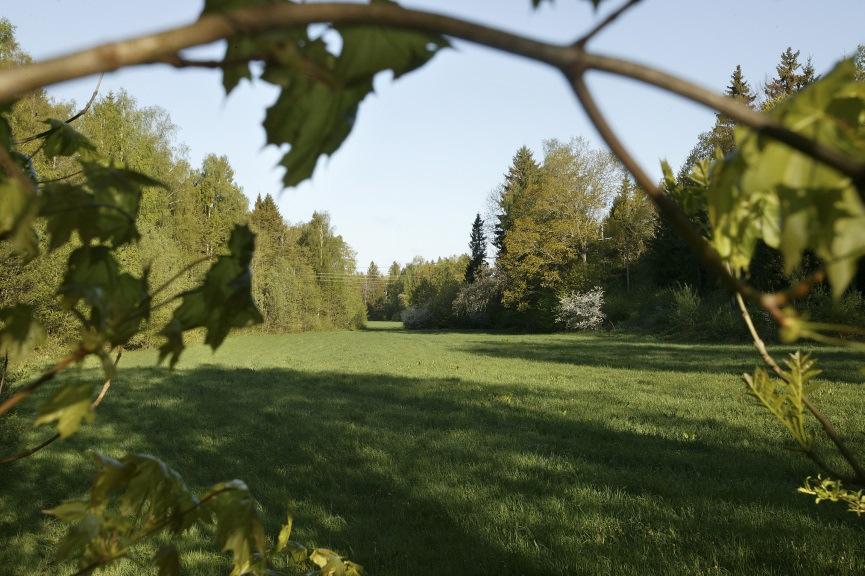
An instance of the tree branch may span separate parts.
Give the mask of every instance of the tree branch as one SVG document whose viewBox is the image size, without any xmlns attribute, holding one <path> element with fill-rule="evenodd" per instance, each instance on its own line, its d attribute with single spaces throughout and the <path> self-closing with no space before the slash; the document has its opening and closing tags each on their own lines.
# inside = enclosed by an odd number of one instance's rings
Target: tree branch
<svg viewBox="0 0 865 576">
<path fill-rule="evenodd" d="M 68 80 L 130 66 L 153 62 L 187 48 L 237 36 L 281 29 L 302 27 L 312 23 L 329 22 L 338 25 L 381 25 L 447 35 L 561 67 L 571 64 L 577 53 L 568 47 L 550 44 L 476 23 L 430 12 L 411 10 L 390 4 L 321 3 L 253 6 L 220 13 L 205 14 L 193 23 L 164 31 L 101 45 L 66 55 L 10 69 L 0 73 L 0 101 L 8 101 L 36 89 Z"/>
<path fill-rule="evenodd" d="M 588 89 L 581 74 L 576 72 L 569 79 L 577 97 L 595 128 L 613 153 L 634 177 L 637 183 L 645 192 L 660 213 L 667 217 L 677 232 L 688 244 L 693 252 L 706 267 L 716 275 L 730 292 L 742 294 L 768 311 L 782 327 L 787 321 L 774 299 L 756 290 L 732 275 L 718 253 L 695 228 L 679 205 L 662 190 L 645 171 L 628 151 L 606 120 Z"/>
<path fill-rule="evenodd" d="M 579 45 L 563 46 L 539 41 L 472 22 L 430 12 L 411 10 L 389 4 L 322 3 L 316 4 L 263 5 L 204 15 L 192 24 L 107 44 L 0 72 L 0 102 L 7 101 L 36 89 L 67 80 L 130 66 L 157 62 L 174 56 L 183 49 L 240 35 L 305 26 L 312 23 L 329 22 L 338 25 L 380 25 L 442 34 L 556 66 L 571 78 L 580 75 L 586 68 L 600 70 L 641 81 L 708 106 L 742 124 L 774 138 L 836 169 L 854 180 L 865 199 L 865 164 L 786 128 L 767 115 L 753 110 L 731 99 L 682 79 L 649 67 L 624 60 L 585 52 Z"/>
<path fill-rule="evenodd" d="M 771 137 L 797 150 L 834 168 L 843 174 L 851 178 L 858 188 L 859 194 L 865 201 L 865 164 L 839 151 L 784 127 L 770 116 L 752 109 L 729 97 L 719 94 L 683 79 L 650 67 L 625 60 L 586 52 L 582 52 L 579 63 L 573 70 L 565 71 L 568 76 L 575 76 L 585 69 L 594 69 L 630 78 L 679 95 L 689 100 L 700 103 L 733 119 L 738 123 Z"/>
</svg>

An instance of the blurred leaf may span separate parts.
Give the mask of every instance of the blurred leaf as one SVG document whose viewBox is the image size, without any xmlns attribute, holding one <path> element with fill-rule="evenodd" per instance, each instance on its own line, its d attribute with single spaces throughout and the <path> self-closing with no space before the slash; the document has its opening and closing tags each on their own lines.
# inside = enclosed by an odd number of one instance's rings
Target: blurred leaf
<svg viewBox="0 0 865 576">
<path fill-rule="evenodd" d="M 55 554 L 58 561 L 61 561 L 71 557 L 76 557 L 86 555 L 88 547 L 94 539 L 98 538 L 102 524 L 101 518 L 92 514 L 87 514 L 70 528 L 59 544 Z"/>
<path fill-rule="evenodd" d="M 11 241 L 16 251 L 28 259 L 34 257 L 38 252 L 38 239 L 33 228 L 33 222 L 38 212 L 38 199 L 35 194 L 33 188 L 23 186 L 21 182 L 13 177 L 0 180 L 0 240 L 7 239 Z"/>
<path fill-rule="evenodd" d="M 50 126 L 50 132 L 45 139 L 43 150 L 47 158 L 53 158 L 59 156 L 71 156 L 80 152 L 95 152 L 95 147 L 86 137 L 77 131 L 64 121 L 55 119 L 49 119 L 44 122 Z"/>
<path fill-rule="evenodd" d="M 40 213 L 46 220 L 47 231 L 50 237 L 49 248 L 53 250 L 68 242 L 73 232 L 77 232 L 83 244 L 89 244 L 95 241 L 105 242 L 115 247 L 136 241 L 139 237 L 136 223 L 143 187 L 162 187 L 163 185 L 143 174 L 130 170 L 88 162 L 81 162 L 86 182 L 85 186 L 64 182 L 52 183 L 45 186 L 43 192 L 45 200 Z"/>
<path fill-rule="evenodd" d="M 191 329 L 202 327 L 206 328 L 205 341 L 214 350 L 220 346 L 231 329 L 260 323 L 262 319 L 253 299 L 251 289 L 251 273 L 249 268 L 254 250 L 254 235 L 246 225 L 236 225 L 229 239 L 229 254 L 218 257 L 207 273 L 200 286 L 183 294 L 180 306 L 175 310 L 171 320 L 161 333 L 167 340 L 160 349 L 160 361 L 170 355 L 170 366 L 174 366 L 184 348 L 183 333 Z"/>
<path fill-rule="evenodd" d="M 250 494 L 246 485 L 239 480 L 218 484 L 211 488 L 210 493 L 222 492 L 206 502 L 205 506 L 214 516 L 216 524 L 216 540 L 222 551 L 232 553 L 233 567 L 230 576 L 238 576 L 252 572 L 260 574 L 264 567 L 259 561 L 266 552 L 266 545 L 264 529 L 258 514 L 255 501 Z"/>
<path fill-rule="evenodd" d="M 287 169 L 283 181 L 285 186 L 296 185 L 311 176 L 320 157 L 334 153 L 352 130 L 360 103 L 373 89 L 373 78 L 379 71 L 392 70 L 396 78 L 424 64 L 441 48 L 449 44 L 443 37 L 419 32 L 401 31 L 369 26 L 346 26 L 338 29 L 343 38 L 343 45 L 338 57 L 330 53 L 322 39 L 296 38 L 292 41 L 282 43 L 277 52 L 272 46 L 265 46 L 274 56 L 267 64 L 263 79 L 282 88 L 280 95 L 267 112 L 264 123 L 268 144 L 290 144 L 290 149 L 280 162 Z"/>
<path fill-rule="evenodd" d="M 91 400 L 94 386 L 92 382 L 81 381 L 61 384 L 40 407 L 34 424 L 38 425 L 57 421 L 57 430 L 62 439 L 75 433 L 84 419 L 92 421 L 93 413 L 90 409 Z"/>
<path fill-rule="evenodd" d="M 331 550 L 324 548 L 315 548 L 310 555 L 309 560 L 320 568 L 319 573 L 322 576 L 346 576 L 345 566 L 340 556 Z"/>
<path fill-rule="evenodd" d="M 811 249 L 823 260 L 834 295 L 839 297 L 854 278 L 857 260 L 865 254 L 865 207 L 855 186 L 850 180 L 833 169 L 775 140 L 739 126 L 735 132 L 736 148 L 729 156 L 713 164 L 707 193 L 714 246 L 734 269 L 743 270 L 748 267 L 759 239 L 782 252 L 787 273 L 791 273 L 798 265 L 804 252 Z M 776 106 L 771 113 L 782 124 L 807 137 L 855 157 L 865 157 L 865 84 L 855 80 L 856 69 L 851 60 L 845 60 L 815 83 Z"/>
<path fill-rule="evenodd" d="M 33 348 L 44 340 L 45 334 L 44 330 L 34 317 L 34 307 L 24 304 L 18 304 L 13 307 L 0 309 L 0 322 L 2 322 L 2 329 L 0 329 L 0 353 L 7 353 L 14 359 L 19 359 L 27 355 Z"/>
<path fill-rule="evenodd" d="M 43 513 L 53 516 L 66 523 L 78 522 L 84 518 L 89 513 L 89 507 L 87 502 L 83 501 L 68 501 L 51 509 L 43 511 Z"/>
<path fill-rule="evenodd" d="M 137 332 L 143 321 L 149 317 L 150 301 L 147 272 L 140 278 L 121 272 L 111 250 L 103 246 L 83 246 L 72 252 L 68 261 L 66 273 L 58 291 L 67 309 L 72 309 L 81 301 L 91 308 L 87 325 L 104 334 L 113 347 L 124 344 Z"/>
</svg>

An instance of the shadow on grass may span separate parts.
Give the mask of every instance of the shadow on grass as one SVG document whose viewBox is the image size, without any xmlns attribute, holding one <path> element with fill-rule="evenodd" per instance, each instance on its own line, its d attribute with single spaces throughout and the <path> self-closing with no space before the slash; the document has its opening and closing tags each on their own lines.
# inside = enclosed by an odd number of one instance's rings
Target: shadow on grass
<svg viewBox="0 0 865 576">
<path fill-rule="evenodd" d="M 4 471 L 0 484 L 0 535 L 38 530 L 43 521 L 37 511 L 84 491 L 94 467 L 80 454 L 88 447 L 115 455 L 128 451 L 148 452 L 166 460 L 196 489 L 234 477 L 245 479 L 262 505 L 271 535 L 291 508 L 300 540 L 336 548 L 367 567 L 370 574 L 659 574 L 707 571 L 711 568 L 756 574 L 832 572 L 832 555 L 856 559 L 863 532 L 836 508 L 814 508 L 808 499 L 791 497 L 795 482 L 809 473 L 808 465 L 796 455 L 777 454 L 777 448 L 738 450 L 717 439 L 751 437 L 747 430 L 710 421 L 668 420 L 648 408 L 630 414 L 647 425 L 712 427 L 715 433 L 706 442 L 618 430 L 604 424 L 604 414 L 615 415 L 617 399 L 597 391 L 534 391 L 529 387 L 490 386 L 451 378 L 431 379 L 277 369 L 251 370 L 204 366 L 172 373 L 157 369 L 126 369 L 95 424 L 50 452 Z M 804 544 L 832 551 L 828 557 L 808 554 Z M 194 573 L 206 573 L 216 567 L 204 563 Z M 33 554 L 42 554 L 50 548 L 43 542 Z"/>
<path fill-rule="evenodd" d="M 519 359 L 545 363 L 563 363 L 582 366 L 592 366 L 634 370 L 725 373 L 738 375 L 744 372 L 752 372 L 755 366 L 761 365 L 759 358 L 751 346 L 742 345 L 681 344 L 640 339 L 602 336 L 578 338 L 562 336 L 555 340 L 490 341 L 486 340 L 471 342 L 462 349 L 468 352 L 496 358 Z M 811 352 L 824 372 L 823 379 L 857 384 L 863 382 L 862 368 L 865 363 L 865 356 L 860 352 L 835 348 L 815 348 L 805 345 L 800 350 Z M 798 348 L 777 346 L 771 352 L 779 362 Z"/>
</svg>

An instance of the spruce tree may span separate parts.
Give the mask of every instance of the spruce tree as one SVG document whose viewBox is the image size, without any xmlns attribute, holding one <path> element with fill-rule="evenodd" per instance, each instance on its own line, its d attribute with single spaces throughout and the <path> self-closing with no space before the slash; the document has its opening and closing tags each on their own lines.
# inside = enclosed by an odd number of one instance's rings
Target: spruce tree
<svg viewBox="0 0 865 576">
<path fill-rule="evenodd" d="M 505 252 L 505 236 L 513 224 L 518 210 L 517 205 L 528 190 L 537 180 L 540 168 L 528 146 L 523 146 L 518 149 L 513 158 L 512 163 L 506 175 L 497 200 L 498 208 L 492 242 L 496 249 L 496 259 L 500 258 Z"/>
<path fill-rule="evenodd" d="M 816 79 L 815 71 L 810 57 L 803 66 L 799 61 L 800 50 L 793 51 L 789 46 L 781 55 L 780 61 L 776 68 L 776 75 L 764 88 L 765 97 L 770 102 L 787 97 L 804 88 Z"/>
<path fill-rule="evenodd" d="M 477 277 L 479 272 L 485 264 L 486 258 L 486 238 L 483 226 L 484 223 L 479 214 L 477 214 L 472 226 L 469 245 L 470 251 L 470 259 L 465 272 L 465 278 L 468 283 L 473 283 Z"/>
</svg>

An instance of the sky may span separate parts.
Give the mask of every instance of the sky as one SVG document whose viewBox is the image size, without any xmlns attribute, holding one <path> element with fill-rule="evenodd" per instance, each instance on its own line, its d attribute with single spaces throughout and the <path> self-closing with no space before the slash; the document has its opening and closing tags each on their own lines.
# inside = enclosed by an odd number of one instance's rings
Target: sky
<svg viewBox="0 0 865 576">
<path fill-rule="evenodd" d="M 191 163 L 198 164 L 208 153 L 226 154 L 247 197 L 271 193 L 288 222 L 307 221 L 315 210 L 328 212 L 336 229 L 356 251 L 359 270 L 373 260 L 383 269 L 393 261 L 405 263 L 417 255 L 429 259 L 466 252 L 471 224 L 476 213 L 485 214 L 488 195 L 499 185 L 516 149 L 525 144 L 540 157 L 544 140 L 583 136 L 599 148 L 603 145 L 559 73 L 545 66 L 458 41 L 452 49 L 442 51 L 428 65 L 394 82 L 386 72 L 375 79 L 376 92 L 362 103 L 354 131 L 333 157 L 321 159 L 312 180 L 290 189 L 281 188 L 280 150 L 266 146 L 261 121 L 277 92 L 264 83 L 244 83 L 226 99 L 219 71 L 143 66 L 106 75 L 100 92 L 125 89 L 143 106 L 159 106 L 169 112 L 177 128 L 176 140 L 186 146 Z M 644 0 L 594 40 L 590 47 L 597 52 L 624 57 L 664 69 L 721 92 L 738 63 L 754 88 L 770 78 L 781 52 L 789 45 L 812 58 L 817 72 L 824 72 L 864 41 L 865 4 L 860 0 L 819 3 L 809 0 Z M 198 17 L 202 0 L 33 0 L 6 3 L 0 14 L 14 23 L 19 43 L 37 60 L 97 44 L 187 23 Z M 686 157 L 698 134 L 713 125 L 713 112 L 630 81 L 592 73 L 588 80 L 601 107 L 636 157 L 652 174 L 659 175 L 659 159 L 668 159 L 675 168 Z M 533 11 L 529 0 L 405 0 L 404 5 L 464 17 L 550 41 L 569 43 L 618 4 L 607 0 L 596 13 L 585 0 L 560 0 Z M 54 98 L 85 103 L 97 80 L 88 78 L 53 86 L 49 91 Z M 197 57 L 219 57 L 225 48 L 219 43 L 185 53 Z"/>
</svg>

